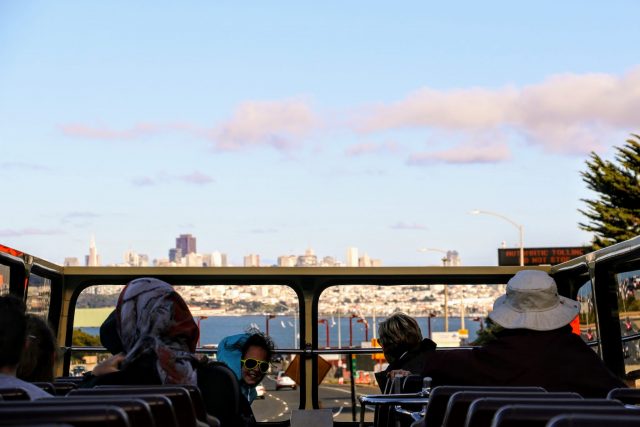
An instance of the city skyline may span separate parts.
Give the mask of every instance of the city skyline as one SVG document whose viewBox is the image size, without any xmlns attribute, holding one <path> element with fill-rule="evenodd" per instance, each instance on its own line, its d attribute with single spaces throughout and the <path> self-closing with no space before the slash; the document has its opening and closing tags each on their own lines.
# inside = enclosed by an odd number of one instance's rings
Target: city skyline
<svg viewBox="0 0 640 427">
<path fill-rule="evenodd" d="M 227 262 L 242 266 L 245 256 L 260 255 L 260 265 L 276 265 L 279 256 L 302 255 L 308 250 L 354 265 L 344 250 L 352 246 L 389 266 L 441 265 L 442 253 L 419 251 L 420 247 L 458 252 L 465 265 L 497 265 L 497 248 L 536 247 L 578 247 L 588 245 L 592 236 L 579 228 L 586 199 L 593 199 L 580 174 L 593 151 L 609 161 L 631 133 L 640 133 L 640 61 L 638 57 L 640 3 L 631 0 L 516 3 L 467 1 L 454 5 L 410 1 L 397 6 L 381 2 L 304 4 L 289 1 L 267 4 L 122 2 L 26 1 L 0 3 L 0 134 L 4 216 L 0 230 L 0 243 L 61 265 L 68 256 L 84 264 L 88 240 L 94 235 L 103 266 L 122 262 L 126 250 L 154 259 L 165 258 L 175 236 L 189 233 L 198 237 L 198 249 L 229 254 Z M 469 213 L 474 211 L 495 213 L 507 219 Z"/>
</svg>

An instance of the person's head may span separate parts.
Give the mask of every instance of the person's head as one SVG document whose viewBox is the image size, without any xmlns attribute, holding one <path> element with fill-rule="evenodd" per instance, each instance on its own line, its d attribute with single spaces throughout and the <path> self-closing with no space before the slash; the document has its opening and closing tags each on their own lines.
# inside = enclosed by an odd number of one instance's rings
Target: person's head
<svg viewBox="0 0 640 427">
<path fill-rule="evenodd" d="M 24 303 L 19 299 L 10 295 L 5 296 L 0 296 L 0 368 L 7 372 L 14 371 L 18 364 L 25 344 L 27 322 Z"/>
<path fill-rule="evenodd" d="M 120 294 L 115 311 L 103 324 L 100 331 L 103 342 L 111 352 L 123 351 L 127 355 L 122 367 L 127 366 L 140 358 L 155 354 L 158 360 L 158 373 L 163 383 L 195 383 L 195 373 L 191 365 L 191 355 L 195 350 L 199 335 L 199 331 L 186 303 L 170 284 L 155 278 L 138 278 L 128 283 Z"/>
<path fill-rule="evenodd" d="M 379 324 L 379 342 L 382 347 L 385 357 L 388 362 L 392 362 L 400 357 L 404 353 L 417 347 L 423 339 L 421 331 L 417 322 L 415 319 L 403 313 L 399 312 L 394 314 Z"/>
<path fill-rule="evenodd" d="M 274 350 L 274 344 L 270 337 L 260 332 L 253 332 L 248 337 L 241 347 L 241 353 L 242 379 L 246 384 L 251 386 L 260 383 L 269 369 Z"/>
<path fill-rule="evenodd" d="M 27 344 L 19 363 L 17 373 L 17 377 L 26 381 L 33 382 L 52 382 L 54 378 L 54 366 L 57 356 L 57 342 L 53 331 L 48 323 L 39 317 L 32 315 L 27 315 Z"/>
<path fill-rule="evenodd" d="M 554 279 L 545 272 L 537 270 L 521 270 L 510 279 L 507 285 L 506 294 L 497 299 L 489 316 L 494 322 L 506 329 L 527 329 L 539 331 L 547 331 L 557 329 L 567 325 L 577 316 L 580 310 L 579 302 L 559 295 Z"/>
</svg>

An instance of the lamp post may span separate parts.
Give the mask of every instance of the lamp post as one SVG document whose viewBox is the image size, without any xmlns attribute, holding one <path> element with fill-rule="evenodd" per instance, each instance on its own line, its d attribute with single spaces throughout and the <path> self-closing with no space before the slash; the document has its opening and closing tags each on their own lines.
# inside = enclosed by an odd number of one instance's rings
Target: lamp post
<svg viewBox="0 0 640 427">
<path fill-rule="evenodd" d="M 436 315 L 436 314 L 432 312 L 430 312 L 427 318 L 428 328 L 429 339 L 432 339 L 432 334 L 431 319 L 437 316 Z"/>
<path fill-rule="evenodd" d="M 318 319 L 318 324 L 323 324 L 325 325 L 326 333 L 326 348 L 329 348 L 330 346 L 329 329 L 328 320 L 326 319 L 320 319 L 319 321 Z"/>
<path fill-rule="evenodd" d="M 198 338 L 197 347 L 200 347 L 201 345 L 200 339 L 201 337 L 201 330 L 200 326 L 201 324 L 201 320 L 205 320 L 209 317 L 205 316 L 198 316 L 197 319 L 197 325 L 199 333 Z"/>
<path fill-rule="evenodd" d="M 350 314 L 352 315 L 349 318 L 349 346 L 350 348 L 353 347 L 352 340 L 352 334 L 353 336 L 352 327 L 352 319 L 357 317 L 358 316 L 354 314 Z"/>
<path fill-rule="evenodd" d="M 269 336 L 269 323 L 270 319 L 273 319 L 277 316 L 273 314 L 267 314 L 269 315 L 265 315 L 266 319 L 266 335 Z"/>
<path fill-rule="evenodd" d="M 445 332 L 448 332 L 449 327 L 448 320 L 448 286 L 446 283 L 444 286 L 444 324 Z M 432 248 L 421 248 L 417 251 L 423 253 L 431 251 L 440 252 L 446 254 L 447 256 L 442 258 L 443 266 L 446 267 L 450 261 L 448 256 L 450 252 L 442 249 Z M 431 331 L 429 331 L 429 335 L 431 336 Z M 429 320 L 429 326 L 430 324 L 430 318 Z"/>
<path fill-rule="evenodd" d="M 368 324 L 367 320 L 363 318 L 359 318 L 357 321 L 357 323 L 363 323 L 363 324 L 365 328 L 365 341 L 368 341 Z"/>
<path fill-rule="evenodd" d="M 477 209 L 470 212 L 471 215 L 483 214 L 488 215 L 495 216 L 504 220 L 512 224 L 518 229 L 519 233 L 520 262 L 520 266 L 524 266 L 524 234 L 523 225 L 517 223 L 511 219 L 503 215 L 494 212 L 479 210 Z"/>
</svg>

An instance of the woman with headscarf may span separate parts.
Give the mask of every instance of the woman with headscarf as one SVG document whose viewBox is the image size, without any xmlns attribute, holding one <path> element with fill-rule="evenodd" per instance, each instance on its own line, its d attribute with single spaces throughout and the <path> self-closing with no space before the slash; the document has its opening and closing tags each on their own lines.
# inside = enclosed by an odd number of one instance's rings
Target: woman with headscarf
<svg viewBox="0 0 640 427">
<path fill-rule="evenodd" d="M 195 352 L 199 336 L 198 327 L 182 297 L 166 282 L 153 278 L 139 278 L 128 283 L 119 296 L 116 308 L 100 328 L 101 342 L 114 356 L 103 362 L 87 375 L 81 387 L 90 387 L 98 385 L 190 384 L 198 385 L 202 393 L 207 412 L 217 418 L 222 426 L 249 426 L 256 422 L 249 406 L 243 407 L 237 391 L 239 387 L 232 373 L 225 375 L 217 365 L 196 357 Z"/>
</svg>

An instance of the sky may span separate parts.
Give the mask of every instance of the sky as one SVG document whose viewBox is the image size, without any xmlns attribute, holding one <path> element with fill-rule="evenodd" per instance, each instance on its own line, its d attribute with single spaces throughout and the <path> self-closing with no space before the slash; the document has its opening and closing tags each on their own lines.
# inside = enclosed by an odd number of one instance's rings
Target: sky
<svg viewBox="0 0 640 427">
<path fill-rule="evenodd" d="M 443 250 L 457 250 L 463 265 L 497 265 L 497 248 L 519 246 L 518 224 L 524 228 L 524 247 L 578 246 L 590 243 L 592 236 L 579 228 L 586 198 L 594 198 L 579 176 L 592 151 L 609 160 L 632 133 L 640 133 L 640 3 L 636 1 L 436 2 L 291 2 L 37 1 L 0 1 L 0 243 L 62 265 L 65 257 L 84 259 L 93 235 L 103 263 L 122 263 L 124 252 L 130 250 L 165 259 L 179 234 L 190 233 L 197 238 L 198 253 L 223 252 L 238 266 L 246 254 L 257 253 L 267 266 L 281 255 L 302 254 L 308 247 L 344 262 L 351 246 L 388 266 L 439 265 Z M 496 213 L 512 221 L 491 215 L 470 215 L 473 209 Z"/>
</svg>

